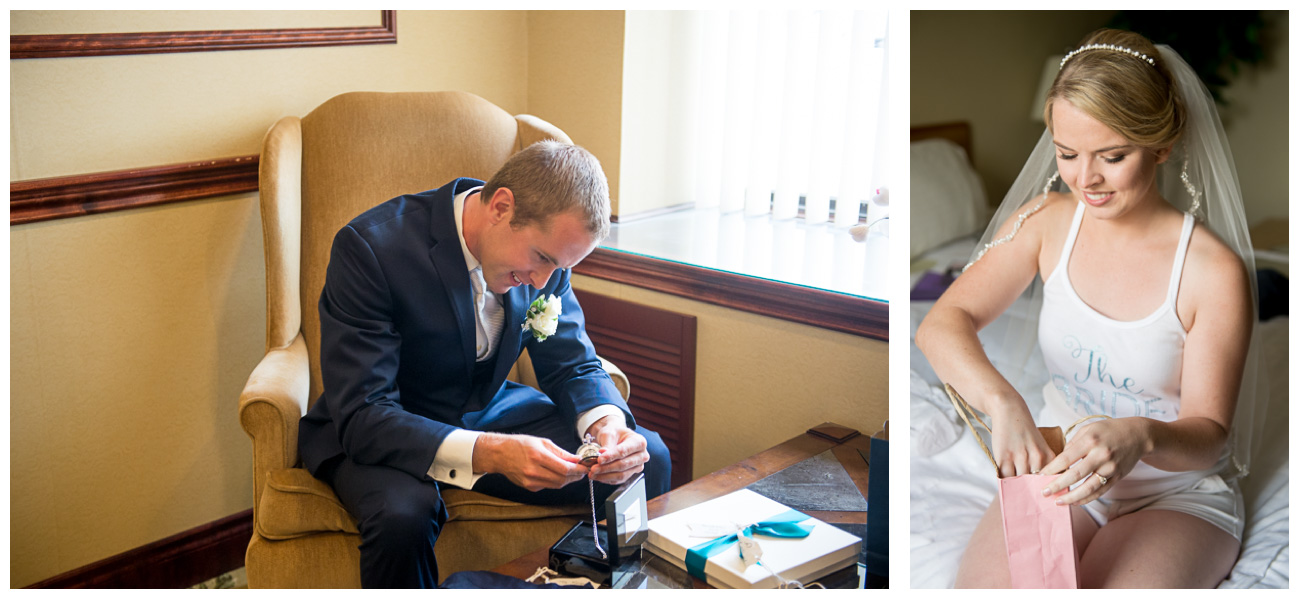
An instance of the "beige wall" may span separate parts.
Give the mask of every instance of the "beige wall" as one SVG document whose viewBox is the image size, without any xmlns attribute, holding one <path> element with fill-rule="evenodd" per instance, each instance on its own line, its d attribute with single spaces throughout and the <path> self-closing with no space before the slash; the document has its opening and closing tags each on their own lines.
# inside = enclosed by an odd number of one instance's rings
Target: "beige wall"
<svg viewBox="0 0 1300 600">
<path fill-rule="evenodd" d="M 911 125 L 923 125 L 962 120 L 972 123 L 975 163 L 992 201 L 999 204 L 1043 130 L 1043 123 L 1029 118 L 1043 65 L 1049 55 L 1064 53 L 1086 34 L 1108 22 L 1113 11 L 996 12 L 992 11 L 956 12 L 915 11 L 911 16 Z M 1273 26 L 1269 36 L 1271 63 L 1246 69 L 1225 93 L 1231 105 L 1219 109 L 1233 150 L 1249 221 L 1253 224 L 1270 217 L 1287 218 L 1288 178 L 1288 54 L 1289 30 L 1285 13 L 1273 13 L 1268 17 Z"/>
<path fill-rule="evenodd" d="M 264 350 L 265 296 L 261 230 L 255 193 L 216 199 L 10 227 L 11 309 L 11 584 L 20 587 L 252 507 L 250 443 L 238 425 L 235 410 L 240 389 Z M 527 16 L 524 12 L 401 12 L 398 18 L 399 44 L 389 45 L 11 61 L 11 180 L 19 180 L 258 153 L 263 132 L 280 116 L 306 113 L 331 96 L 350 90 L 404 91 L 461 89 L 476 93 L 514 113 L 527 111 Z M 466 32 L 499 32 L 495 43 L 476 43 Z M 143 14 L 139 30 L 157 29 L 151 15 Z M 15 13 L 12 30 L 20 31 L 24 15 Z"/>
<path fill-rule="evenodd" d="M 10 536 L 10 583 L 17 588 L 252 507 L 250 444 L 236 421 L 235 408 L 240 389 L 263 351 L 265 298 L 256 194 L 248 195 L 11 227 Z"/>
<path fill-rule="evenodd" d="M 264 267 L 256 193 L 10 227 L 11 339 L 11 585 L 21 587 L 251 507 L 250 445 L 236 421 L 236 397 L 264 349 Z M 264 130 L 282 115 L 303 115 L 328 98 L 346 91 L 467 90 L 516 113 L 528 112 L 552 121 L 600 157 L 617 190 L 621 138 L 623 13 L 619 12 L 399 12 L 397 45 L 11 61 L 11 181 L 259 153 Z M 702 474 L 831 419 L 870 433 L 886 417 L 885 344 L 600 281 L 581 278 L 580 287 L 699 316 L 695 471 Z M 109 27 L 142 30 L 166 29 L 168 15 L 132 14 L 136 27 L 71 13 L 12 13 L 11 33 L 30 27 Z M 489 43 L 476 32 L 496 33 Z"/>
<path fill-rule="evenodd" d="M 575 143 L 588 149 L 599 158 L 609 181 L 614 216 L 620 214 L 620 140 L 621 136 L 624 21 L 623 11 L 528 11 L 528 112 L 545 119 L 565 131 Z"/>
<path fill-rule="evenodd" d="M 694 201 L 695 175 L 693 169 L 693 144 L 684 141 L 694 130 L 692 116 L 678 99 L 697 92 L 699 68 L 696 50 L 698 46 L 697 33 L 699 24 L 683 17 L 683 11 L 627 11 L 623 75 L 621 191 L 620 217 L 627 218 L 643 213 Z M 678 90 L 679 94 L 665 94 L 663 90 Z"/>
<path fill-rule="evenodd" d="M 911 15 L 911 125 L 924 125 L 956 121 L 969 121 L 972 127 L 974 164 L 983 179 L 989 197 L 998 204 L 1017 175 L 1045 127 L 1041 121 L 1030 121 L 1029 114 L 1045 60 L 1105 23 L 1114 12 L 1056 12 L 975 11 L 971 12 L 915 11 Z"/>
</svg>

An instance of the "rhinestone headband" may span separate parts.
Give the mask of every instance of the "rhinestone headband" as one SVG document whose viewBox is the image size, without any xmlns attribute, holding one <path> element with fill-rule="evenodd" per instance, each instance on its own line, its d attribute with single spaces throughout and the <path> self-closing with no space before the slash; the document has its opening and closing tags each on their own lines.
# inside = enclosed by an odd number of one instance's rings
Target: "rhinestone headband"
<svg viewBox="0 0 1300 600">
<path fill-rule="evenodd" d="M 1090 44 L 1081 47 L 1067 54 L 1061 61 L 1060 66 L 1063 67 L 1067 61 L 1076 55 L 1083 52 L 1093 50 L 1106 50 L 1128 54 L 1149 63 L 1154 67 L 1155 59 L 1137 51 L 1125 47 L 1106 44 Z"/>
</svg>

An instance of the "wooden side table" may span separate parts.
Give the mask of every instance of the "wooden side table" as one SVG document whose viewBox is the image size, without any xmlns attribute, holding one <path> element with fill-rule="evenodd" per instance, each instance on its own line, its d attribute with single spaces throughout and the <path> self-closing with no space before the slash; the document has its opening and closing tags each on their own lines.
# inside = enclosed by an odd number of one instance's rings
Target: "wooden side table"
<svg viewBox="0 0 1300 600">
<path fill-rule="evenodd" d="M 648 514 L 651 519 L 742 489 L 770 475 L 829 450 L 844 468 L 863 497 L 867 498 L 870 444 L 870 438 L 855 430 L 832 423 L 824 423 L 790 440 L 686 484 L 648 502 Z M 548 545 L 495 569 L 495 572 L 523 579 L 532 576 L 540 567 L 548 564 Z M 828 523 L 865 526 L 868 513 L 862 512 L 805 510 L 804 513 Z M 707 583 L 691 578 L 691 585 L 696 588 L 710 588 Z"/>
</svg>

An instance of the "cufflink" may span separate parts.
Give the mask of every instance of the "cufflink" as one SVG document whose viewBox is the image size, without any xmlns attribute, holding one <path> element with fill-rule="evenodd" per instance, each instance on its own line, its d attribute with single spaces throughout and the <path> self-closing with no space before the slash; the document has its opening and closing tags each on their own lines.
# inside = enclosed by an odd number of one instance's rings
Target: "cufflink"
<svg viewBox="0 0 1300 600">
<path fill-rule="evenodd" d="M 448 474 L 450 478 L 454 479 L 456 476 L 456 471 L 455 469 L 451 469 Z"/>
</svg>

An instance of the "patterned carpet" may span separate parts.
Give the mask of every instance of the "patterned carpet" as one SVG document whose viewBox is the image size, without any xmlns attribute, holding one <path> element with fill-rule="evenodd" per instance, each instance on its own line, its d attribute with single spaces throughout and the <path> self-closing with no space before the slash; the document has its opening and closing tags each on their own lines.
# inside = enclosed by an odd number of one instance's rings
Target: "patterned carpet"
<svg viewBox="0 0 1300 600">
<path fill-rule="evenodd" d="M 220 575 L 214 578 L 196 585 L 189 589 L 247 589 L 247 581 L 245 568 L 241 567 L 239 569 Z"/>
</svg>

